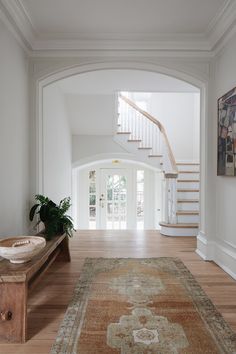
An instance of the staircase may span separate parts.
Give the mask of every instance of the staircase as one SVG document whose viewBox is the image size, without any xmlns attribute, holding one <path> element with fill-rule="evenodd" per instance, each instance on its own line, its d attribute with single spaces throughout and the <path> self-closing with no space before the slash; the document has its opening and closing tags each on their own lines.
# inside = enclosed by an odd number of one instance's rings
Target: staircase
<svg viewBox="0 0 236 354">
<path fill-rule="evenodd" d="M 160 223 L 161 229 L 161 234 L 168 236 L 197 236 L 198 232 L 199 218 L 199 163 L 177 163 L 179 174 L 178 172 L 177 187 L 177 196 L 176 219 L 176 223 L 174 224 L 163 222 Z"/>
<path fill-rule="evenodd" d="M 118 130 L 114 140 L 121 145 L 138 160 L 149 164 L 158 169 L 163 171 L 164 180 L 163 187 L 164 196 L 163 201 L 164 221 L 160 223 L 161 233 L 167 236 L 196 236 L 198 233 L 199 211 L 199 164 L 195 163 L 176 163 L 166 132 L 164 127 L 161 122 L 139 107 L 135 103 L 125 96 L 119 95 Z"/>
</svg>

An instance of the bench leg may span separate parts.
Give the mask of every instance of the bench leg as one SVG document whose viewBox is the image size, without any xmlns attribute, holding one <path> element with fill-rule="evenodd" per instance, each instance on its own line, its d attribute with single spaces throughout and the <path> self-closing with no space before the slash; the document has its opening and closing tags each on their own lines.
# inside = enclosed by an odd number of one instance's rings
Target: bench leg
<svg viewBox="0 0 236 354">
<path fill-rule="evenodd" d="M 61 251 L 58 256 L 57 255 L 56 261 L 66 262 L 70 262 L 71 260 L 71 258 L 69 248 L 69 241 L 68 237 L 65 237 L 62 242 L 61 242 L 59 246 L 61 250 Z"/>
<path fill-rule="evenodd" d="M 10 342 L 23 343 L 26 341 L 27 321 L 27 286 L 25 282 L 17 283 L 10 283 L 0 283 L 0 340 Z"/>
</svg>

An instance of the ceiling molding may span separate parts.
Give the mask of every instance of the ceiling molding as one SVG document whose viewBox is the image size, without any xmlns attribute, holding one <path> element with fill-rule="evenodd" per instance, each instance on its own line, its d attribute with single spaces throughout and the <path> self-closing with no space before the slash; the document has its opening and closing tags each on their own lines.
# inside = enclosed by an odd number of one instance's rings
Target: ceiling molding
<svg viewBox="0 0 236 354">
<path fill-rule="evenodd" d="M 96 38 L 86 35 L 82 36 L 76 33 L 63 35 L 57 34 L 57 38 L 53 38 L 48 34 L 41 35 L 36 32 L 32 21 L 27 11 L 24 7 L 21 0 L 0 0 L 0 9 L 4 10 L 5 14 L 13 27 L 17 35 L 20 36 L 25 46 L 33 52 L 62 51 L 90 51 L 94 50 L 105 51 L 119 50 L 142 51 L 184 51 L 182 52 L 193 51 L 208 52 L 217 50 L 221 43 L 230 33 L 236 24 L 236 0 L 226 0 L 210 23 L 206 32 L 201 34 L 196 35 L 188 34 L 178 35 L 174 34 L 158 36 L 154 34 L 147 36 L 128 34 L 124 35 L 116 34 L 107 36 L 106 34 L 97 34 Z"/>
<path fill-rule="evenodd" d="M 234 0 L 226 0 L 224 5 L 221 9 L 218 14 L 209 25 L 206 34 L 206 38 L 208 38 L 209 45 L 211 50 L 217 50 L 217 47 L 220 46 L 226 35 L 228 35 L 231 30 L 232 30 L 236 23 L 236 1 Z"/>
<path fill-rule="evenodd" d="M 31 43 L 29 43 L 19 29 L 18 25 L 17 25 L 15 20 L 13 19 L 11 11 L 9 12 L 7 7 L 5 6 L 5 2 L 4 0 L 0 0 L 0 17 L 1 19 L 8 29 L 14 36 L 17 41 L 24 50 L 29 54 L 30 54 L 31 49 L 32 51 Z"/>
</svg>

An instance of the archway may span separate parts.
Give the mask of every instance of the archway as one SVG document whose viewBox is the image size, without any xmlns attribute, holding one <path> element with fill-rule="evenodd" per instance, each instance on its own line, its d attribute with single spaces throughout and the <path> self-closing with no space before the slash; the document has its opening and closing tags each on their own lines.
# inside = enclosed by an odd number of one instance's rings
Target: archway
<svg viewBox="0 0 236 354">
<path fill-rule="evenodd" d="M 44 87 L 64 78 L 71 76 L 93 71 L 115 69 L 132 69 L 156 73 L 159 73 L 170 76 L 189 83 L 199 88 L 201 97 L 201 112 L 200 116 L 201 122 L 201 144 L 200 142 L 201 150 L 200 154 L 201 170 L 200 176 L 201 184 L 200 207 L 200 229 L 204 239 L 204 231 L 206 228 L 206 210 L 205 206 L 206 202 L 205 200 L 206 182 L 206 163 L 207 163 L 205 154 L 206 140 L 206 132 L 207 128 L 206 119 L 206 113 L 207 109 L 206 105 L 207 99 L 207 82 L 196 77 L 174 69 L 143 62 L 118 62 L 110 61 L 112 62 L 85 64 L 87 65 L 78 65 L 71 67 L 63 68 L 57 71 L 54 71 L 45 77 L 40 77 L 35 80 L 36 90 L 35 108 L 36 110 L 36 133 L 37 137 L 36 150 L 36 176 L 37 180 L 36 185 L 36 191 L 43 193 L 43 130 L 42 95 Z M 202 246 L 204 247 L 204 241 L 202 238 Z"/>
</svg>

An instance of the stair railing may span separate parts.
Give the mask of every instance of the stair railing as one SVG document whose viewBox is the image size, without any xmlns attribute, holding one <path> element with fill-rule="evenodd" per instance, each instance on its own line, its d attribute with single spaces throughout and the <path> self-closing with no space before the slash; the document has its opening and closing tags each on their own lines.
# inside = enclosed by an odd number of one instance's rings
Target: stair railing
<svg viewBox="0 0 236 354">
<path fill-rule="evenodd" d="M 164 200 L 165 205 L 164 210 L 164 221 L 172 224 L 176 223 L 177 192 L 177 182 L 178 170 L 173 152 L 164 127 L 161 122 L 147 112 L 143 110 L 131 100 L 123 95 L 119 94 L 119 116 L 118 123 L 120 127 L 119 131 L 130 133 L 130 140 L 139 141 L 142 148 L 151 148 L 151 155 L 162 156 L 162 168 L 165 177 L 164 192 L 165 197 Z"/>
</svg>

